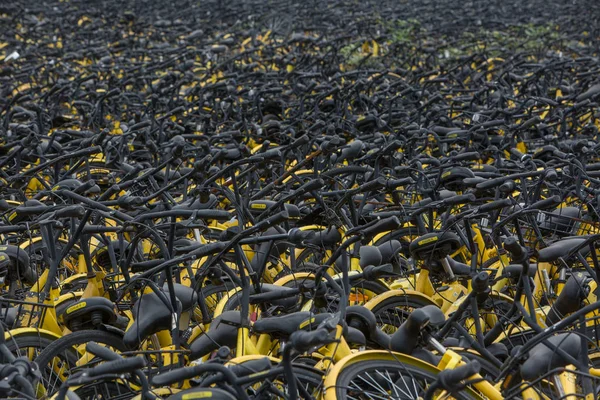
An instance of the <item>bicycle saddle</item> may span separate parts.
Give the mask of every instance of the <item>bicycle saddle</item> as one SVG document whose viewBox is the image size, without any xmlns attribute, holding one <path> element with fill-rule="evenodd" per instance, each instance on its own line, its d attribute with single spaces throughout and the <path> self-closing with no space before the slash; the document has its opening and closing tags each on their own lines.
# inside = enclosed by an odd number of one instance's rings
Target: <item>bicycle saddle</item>
<svg viewBox="0 0 600 400">
<path fill-rule="evenodd" d="M 149 293 L 142 296 L 137 300 L 132 309 L 134 317 L 134 321 L 126 331 L 123 340 L 126 346 L 130 348 L 135 348 L 145 339 L 149 336 L 162 330 L 170 329 L 172 320 L 172 316 L 169 309 L 158 296 L 156 293 Z M 181 309 L 181 304 L 178 300 L 177 308 Z"/>
<path fill-rule="evenodd" d="M 511 264 L 504 268 L 503 274 L 510 278 L 518 278 L 523 270 L 523 265 L 517 264 Z M 538 268 L 537 264 L 531 264 L 530 262 L 528 270 L 528 276 L 532 278 L 536 275 Z"/>
<path fill-rule="evenodd" d="M 520 366 L 521 377 L 527 381 L 533 381 L 548 372 L 554 369 L 564 367 L 570 363 L 552 349 L 543 343 L 539 343 L 530 350 L 527 360 Z M 582 348 L 580 336 L 572 333 L 562 333 L 547 339 L 549 343 L 564 351 L 572 357 L 577 358 Z"/>
<path fill-rule="evenodd" d="M 538 258 L 537 258 L 539 262 L 552 262 L 557 261 L 560 257 L 565 257 L 576 247 L 582 244 L 587 238 L 583 237 L 577 237 L 575 238 L 563 239 L 556 242 L 545 248 L 538 251 Z M 583 255 L 587 254 L 589 252 L 589 248 L 587 246 L 578 251 Z"/>
<path fill-rule="evenodd" d="M 235 348 L 237 344 L 238 329 L 241 325 L 241 315 L 239 311 L 225 311 L 214 319 L 211 323 L 209 330 L 195 340 L 190 345 L 190 360 L 195 360 L 206 355 L 223 346 Z"/>
<path fill-rule="evenodd" d="M 454 253 L 462 246 L 459 237 L 451 232 L 447 231 L 445 232 L 434 232 L 423 235 L 414 240 L 409 246 L 409 250 L 411 254 L 415 259 L 422 260 L 438 261 L 449 255 Z"/>
<path fill-rule="evenodd" d="M 308 244 L 312 244 L 317 246 L 330 247 L 336 245 L 341 239 L 341 235 L 336 227 L 331 227 L 326 230 L 317 232 L 315 237 L 309 239 L 305 241 Z"/>
<path fill-rule="evenodd" d="M 181 303 L 183 312 L 188 311 L 194 307 L 197 303 L 198 295 L 196 291 L 192 288 L 178 283 L 174 283 L 175 296 Z M 166 295 L 168 296 L 168 286 L 166 283 L 163 287 Z"/>
<path fill-rule="evenodd" d="M 275 336 L 281 336 L 286 337 L 298 330 L 301 323 L 305 321 L 309 321 L 313 313 L 306 311 L 301 311 L 281 316 L 263 318 L 256 321 L 253 326 L 253 331 L 260 334 L 265 333 L 273 334 Z"/>
<path fill-rule="evenodd" d="M 211 388 L 197 387 L 195 388 L 187 389 L 172 395 L 167 398 L 169 400 L 183 400 L 192 399 L 209 398 L 212 400 L 234 400 L 238 398 L 230 393 L 222 389 L 216 388 Z"/>
</svg>

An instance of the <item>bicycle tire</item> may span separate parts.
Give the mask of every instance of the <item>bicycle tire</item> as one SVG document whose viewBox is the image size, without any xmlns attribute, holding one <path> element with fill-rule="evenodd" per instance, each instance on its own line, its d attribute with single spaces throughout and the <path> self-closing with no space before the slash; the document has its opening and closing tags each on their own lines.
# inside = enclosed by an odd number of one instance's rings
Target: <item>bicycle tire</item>
<svg viewBox="0 0 600 400">
<path fill-rule="evenodd" d="M 323 372 L 310 366 L 305 365 L 294 361 L 292 365 L 298 386 L 302 385 L 305 391 L 313 397 L 302 396 L 300 391 L 298 398 L 301 399 L 317 399 L 322 397 L 323 381 Z M 278 375 L 276 378 L 268 378 L 269 384 L 273 384 L 276 380 L 280 381 L 279 384 L 283 386 L 280 390 L 287 394 L 286 389 L 287 389 L 286 378 Z M 254 356 L 241 357 L 245 360 L 235 364 L 239 366 L 242 365 L 246 362 L 255 359 Z M 285 399 L 274 393 L 270 393 L 270 399 Z M 271 358 L 271 364 L 274 366 L 278 364 L 278 360 Z M 259 395 L 256 397 L 250 397 L 258 399 L 264 398 Z M 250 385 L 254 388 L 259 381 Z M 229 362 L 233 362 L 236 360 L 234 359 Z"/>
<path fill-rule="evenodd" d="M 110 394 L 110 400 L 120 400 L 131 399 L 138 392 L 123 383 L 111 381 L 102 381 L 100 382 L 94 382 L 77 388 L 71 389 L 72 392 L 79 396 L 80 399 L 102 399 L 105 394 Z M 104 390 L 98 390 L 98 388 L 102 388 Z"/>
<path fill-rule="evenodd" d="M 438 371 L 436 367 L 400 354 L 390 354 L 398 359 L 380 358 L 374 353 L 372 359 L 365 358 L 343 364 L 341 370 L 326 380 L 326 400 L 347 398 L 362 399 L 372 398 L 401 399 L 417 399 L 422 398 L 428 386 L 436 381 Z M 460 400 L 475 399 L 481 398 L 472 389 L 468 388 L 460 393 L 456 398 Z M 384 378 L 375 380 L 369 372 L 376 372 Z"/>
<path fill-rule="evenodd" d="M 43 332 L 35 331 L 17 332 L 19 333 L 14 334 L 9 331 L 5 334 L 6 345 L 11 353 L 18 357 L 25 356 L 34 361 L 43 351 L 55 341 L 55 338 L 48 335 Z"/>
<path fill-rule="evenodd" d="M 411 293 L 402 293 L 379 301 L 377 297 L 372 300 L 364 305 L 371 310 L 375 316 L 377 321 L 377 325 L 389 334 L 393 333 L 404 321 L 403 317 L 407 316 L 415 309 L 430 305 L 436 305 L 434 301 L 430 300 L 423 296 L 419 296 Z M 395 315 L 390 315 L 388 311 L 392 309 L 396 310 Z"/>
<path fill-rule="evenodd" d="M 212 320 L 214 317 L 214 313 L 215 309 L 219 303 L 231 290 L 235 288 L 235 285 L 231 284 L 213 285 L 215 284 L 207 284 L 202 287 L 198 292 L 201 301 L 205 302 L 206 305 L 210 314 L 207 317 Z M 201 321 L 203 316 L 201 314 L 201 309 L 196 306 L 195 311 L 196 320 Z"/>
<path fill-rule="evenodd" d="M 389 291 L 388 287 L 378 282 L 363 280 L 352 283 L 351 288 L 352 292 L 349 300 L 351 305 L 362 305 L 371 298 L 375 298 L 379 294 Z M 241 296 L 241 292 L 239 291 L 228 298 L 224 305 L 223 311 L 237 310 L 240 306 L 239 300 Z M 332 301 L 327 303 L 326 307 L 321 307 L 317 309 L 313 309 L 314 312 L 336 312 L 337 310 L 336 304 Z M 292 287 L 296 287 L 296 281 L 290 280 L 281 286 Z M 304 277 L 303 280 L 308 279 L 315 279 L 310 276 L 308 277 Z M 318 267 L 316 265 L 312 264 L 315 271 Z"/>
<path fill-rule="evenodd" d="M 36 359 L 42 375 L 42 380 L 46 389 L 46 395 L 52 395 L 59 389 L 58 385 L 52 385 L 52 383 L 60 383 L 60 376 L 53 376 L 54 367 L 56 363 L 60 363 L 61 367 L 60 371 L 67 373 L 67 369 L 71 364 L 74 368 L 78 368 L 77 363 L 80 358 L 75 347 L 80 346 L 92 341 L 102 345 L 105 345 L 122 352 L 128 350 L 123 342 L 122 337 L 114 333 L 97 330 L 84 330 L 71 333 L 51 343 Z"/>
</svg>

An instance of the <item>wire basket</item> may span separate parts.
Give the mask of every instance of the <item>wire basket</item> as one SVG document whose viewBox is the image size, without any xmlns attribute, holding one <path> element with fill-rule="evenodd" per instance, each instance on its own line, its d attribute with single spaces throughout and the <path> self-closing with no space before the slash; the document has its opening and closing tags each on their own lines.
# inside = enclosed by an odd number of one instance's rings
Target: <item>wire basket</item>
<svg viewBox="0 0 600 400">
<path fill-rule="evenodd" d="M 575 236 L 590 235 L 600 233 L 600 223 L 581 216 L 579 210 L 574 207 L 567 207 L 551 212 L 539 210 L 525 213 L 509 222 L 505 227 L 509 234 L 522 237 L 526 245 L 531 248 L 545 247 L 547 243 L 551 243 L 566 237 Z M 507 210 L 501 214 L 501 218 L 508 218 L 513 211 Z"/>
<path fill-rule="evenodd" d="M 8 329 L 12 329 L 24 327 L 30 327 L 37 328 L 42 326 L 49 310 L 54 306 L 47 304 L 21 300 L 0 298 L 0 319 Z"/>
</svg>

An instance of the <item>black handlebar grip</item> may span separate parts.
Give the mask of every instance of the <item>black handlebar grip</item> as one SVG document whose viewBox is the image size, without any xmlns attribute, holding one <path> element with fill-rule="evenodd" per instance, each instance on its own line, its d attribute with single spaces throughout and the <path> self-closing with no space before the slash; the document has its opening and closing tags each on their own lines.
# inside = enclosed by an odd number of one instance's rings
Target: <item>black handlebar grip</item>
<svg viewBox="0 0 600 400">
<path fill-rule="evenodd" d="M 249 298 L 250 304 L 259 304 L 271 302 L 278 300 L 286 299 L 290 299 L 296 296 L 301 293 L 300 289 L 296 288 L 287 288 L 283 291 L 264 292 L 256 294 L 250 295 Z"/>
<path fill-rule="evenodd" d="M 435 208 L 431 205 L 429 204 L 432 202 L 430 202 L 425 205 L 416 209 L 411 212 L 410 216 L 413 220 L 419 216 L 420 215 L 427 211 L 434 209 Z"/>
<path fill-rule="evenodd" d="M 533 210 L 542 210 L 554 207 L 560 204 L 561 200 L 560 196 L 556 195 L 554 195 L 550 197 L 536 202 L 532 204 L 528 207 L 528 209 Z"/>
<path fill-rule="evenodd" d="M 308 135 L 304 135 L 297 139 L 288 146 L 288 149 L 294 149 L 298 147 L 309 143 L 310 141 L 310 137 L 309 139 Z"/>
<path fill-rule="evenodd" d="M 161 264 L 165 261 L 165 260 L 161 258 L 159 259 L 155 259 L 138 262 L 132 262 L 130 265 L 130 271 L 134 273 L 147 271 Z"/>
<path fill-rule="evenodd" d="M 20 140 L 20 142 L 19 142 L 21 146 L 26 148 L 27 147 L 32 143 L 35 138 L 35 134 L 31 134 Z"/>
<path fill-rule="evenodd" d="M 100 145 L 108 135 L 109 131 L 107 129 L 103 129 L 95 138 L 94 136 L 92 143 L 95 145 Z"/>
<path fill-rule="evenodd" d="M 535 125 L 536 124 L 538 124 L 543 121 L 538 116 L 534 116 L 536 117 L 530 118 L 519 126 L 519 129 L 526 129 L 531 127 Z"/>
<path fill-rule="evenodd" d="M 337 148 L 344 142 L 338 138 L 340 137 L 334 136 L 332 138 L 323 142 L 320 147 L 320 150 L 325 153 L 329 153 L 337 149 Z"/>
<path fill-rule="evenodd" d="M 547 181 L 555 181 L 558 179 L 558 175 L 557 171 L 553 168 L 550 168 L 546 170 L 546 172 L 544 178 Z"/>
<path fill-rule="evenodd" d="M 485 128 L 500 126 L 505 124 L 505 120 L 501 119 L 496 119 L 498 120 L 492 120 L 485 122 L 482 124 L 480 125 L 483 126 Z"/>
<path fill-rule="evenodd" d="M 453 160 L 458 161 L 477 160 L 481 158 L 481 156 L 479 152 L 466 152 L 452 157 Z"/>
<path fill-rule="evenodd" d="M 499 190 L 503 193 L 509 193 L 514 191 L 516 186 L 516 183 L 512 180 L 508 180 L 506 181 L 500 185 Z"/>
<path fill-rule="evenodd" d="M 0 226 L 0 234 L 9 233 L 13 233 L 24 232 L 28 230 L 27 226 L 23 225 L 6 225 L 4 226 Z"/>
<path fill-rule="evenodd" d="M 328 329 L 322 328 L 312 331 L 297 331 L 293 333 L 290 337 L 290 342 L 291 346 L 301 353 L 304 353 L 310 349 L 314 347 L 321 346 L 325 345 L 330 342 L 329 333 Z"/>
<path fill-rule="evenodd" d="M 529 119 L 522 123 L 519 127 L 519 129 L 526 129 L 532 126 L 541 122 L 541 119 L 537 116 L 534 117 Z"/>
<path fill-rule="evenodd" d="M 37 205 L 35 206 L 20 206 L 16 207 L 15 211 L 20 215 L 25 216 L 30 216 L 42 214 L 48 211 L 49 207 L 45 205 Z"/>
<path fill-rule="evenodd" d="M 338 159 L 339 162 L 343 161 L 343 160 L 356 158 L 364 148 L 365 146 L 363 142 L 359 140 L 355 140 L 355 141 L 351 143 L 345 148 L 341 151 L 340 156 Z"/>
<path fill-rule="evenodd" d="M 121 163 L 120 162 L 119 167 L 123 172 L 130 174 L 128 173 L 136 173 L 143 169 L 139 164 L 135 164 L 131 165 L 127 163 Z"/>
<path fill-rule="evenodd" d="M 476 201 L 477 199 L 475 195 L 471 193 L 467 194 L 461 195 L 451 197 L 443 200 L 444 204 L 450 205 L 467 204 L 471 202 Z"/>
<path fill-rule="evenodd" d="M 591 102 L 588 98 L 584 100 L 576 103 L 571 107 L 571 111 L 575 111 L 579 109 L 587 106 L 591 104 Z"/>
<path fill-rule="evenodd" d="M 324 185 L 324 181 L 322 179 L 318 178 L 319 179 L 314 179 L 304 184 L 294 191 L 300 194 L 301 193 L 311 192 L 312 191 L 321 189 Z"/>
<path fill-rule="evenodd" d="M 411 178 L 402 178 L 400 179 L 392 179 L 385 181 L 385 188 L 389 190 L 393 190 L 399 187 L 409 185 L 413 183 L 413 179 Z"/>
<path fill-rule="evenodd" d="M 103 97 L 106 98 L 118 95 L 122 92 L 121 91 L 119 88 L 116 88 L 104 94 Z"/>
<path fill-rule="evenodd" d="M 187 379 L 197 376 L 198 372 L 196 367 L 187 367 L 173 370 L 156 375 L 152 377 L 152 382 L 153 386 L 158 387 L 162 387 L 170 385 L 177 382 L 181 382 Z"/>
<path fill-rule="evenodd" d="M 135 207 L 140 205 L 144 202 L 142 198 L 135 196 L 120 196 L 117 201 L 117 205 L 122 208 L 126 208 Z"/>
<path fill-rule="evenodd" d="M 233 148 L 231 149 L 222 149 L 220 156 L 228 160 L 235 160 L 239 159 L 242 155 L 241 150 L 237 148 Z M 263 161 L 264 159 L 263 157 L 258 155 L 254 155 L 254 156 L 249 158 L 248 160 L 254 162 Z"/>
<path fill-rule="evenodd" d="M 215 254 L 225 249 L 229 244 L 228 242 L 216 242 L 214 243 L 209 243 L 202 246 L 188 253 L 188 255 L 193 255 L 197 258 L 201 258 L 207 256 Z"/>
<path fill-rule="evenodd" d="M 380 176 L 379 178 L 372 180 L 361 185 L 359 188 L 355 189 L 356 193 L 372 191 L 376 190 L 385 186 L 385 179 L 381 177 Z"/>
<path fill-rule="evenodd" d="M 145 120 L 130 126 L 128 131 L 131 132 L 151 126 L 152 122 L 149 120 Z"/>
<path fill-rule="evenodd" d="M 478 293 L 482 293 L 489 289 L 489 275 L 487 272 L 483 271 L 474 276 L 472 279 L 472 287 L 474 291 Z"/>
<path fill-rule="evenodd" d="M 0 199 L 0 211 L 7 211 L 13 208 L 14 208 L 14 206 L 8 203 L 6 200 L 2 199 L 1 201 Z"/>
<path fill-rule="evenodd" d="M 288 240 L 293 243 L 299 245 L 301 245 L 304 241 L 312 239 L 317 236 L 316 235 L 315 231 L 309 230 L 304 230 L 304 231 L 298 228 L 294 228 L 289 231 L 288 236 Z"/>
<path fill-rule="evenodd" d="M 557 157 L 561 159 L 566 159 L 568 157 L 567 153 L 561 151 L 557 149 L 552 152 L 552 154 L 556 157 Z"/>
<path fill-rule="evenodd" d="M 510 253 L 513 261 L 518 262 L 524 260 L 527 254 L 526 249 L 523 248 L 515 237 L 509 237 L 504 240 L 503 248 Z"/>
<path fill-rule="evenodd" d="M 361 231 L 362 237 L 372 237 L 382 232 L 389 231 L 393 230 L 397 228 L 401 225 L 400 220 L 395 216 L 393 216 L 388 218 L 381 220 L 377 222 L 373 225 L 366 228 Z"/>
<path fill-rule="evenodd" d="M 88 342 L 86 345 L 86 351 L 95 355 L 102 359 L 107 361 L 111 361 L 118 360 L 123 358 L 122 356 L 106 347 L 100 345 L 95 342 Z"/>
<path fill-rule="evenodd" d="M 504 208 L 512 205 L 512 200 L 510 199 L 501 199 L 499 200 L 493 201 L 480 206 L 478 210 L 483 213 L 484 213 Z"/>
<path fill-rule="evenodd" d="M 78 187 L 74 189 L 74 192 L 79 194 L 84 193 L 96 185 L 95 181 L 92 179 L 91 179 L 84 182 Z"/>
<path fill-rule="evenodd" d="M 420 158 L 416 160 L 420 162 L 423 164 L 427 164 L 432 165 L 436 167 L 438 167 L 441 165 L 441 161 L 436 158 L 427 156 L 420 157 Z"/>
<path fill-rule="evenodd" d="M 476 187 L 477 189 L 482 190 L 490 189 L 498 186 L 505 182 L 508 179 L 504 177 L 499 177 L 501 178 L 494 178 L 477 184 Z"/>
<path fill-rule="evenodd" d="M 363 275 L 364 279 L 368 281 L 372 281 L 380 278 L 385 276 L 389 276 L 394 274 L 394 272 L 392 264 L 382 264 L 384 265 L 375 266 L 371 265 L 367 266 L 363 269 Z"/>
<path fill-rule="evenodd" d="M 97 225 L 85 225 L 82 232 L 84 234 L 95 234 L 108 233 L 112 233 L 120 231 L 123 228 L 118 226 L 117 227 L 113 226 Z"/>
<path fill-rule="evenodd" d="M 402 148 L 403 144 L 402 141 L 398 140 L 394 140 L 382 149 L 381 153 L 384 154 L 386 154 L 391 151 L 395 151 L 401 148 Z"/>
<path fill-rule="evenodd" d="M 286 211 L 282 211 L 260 222 L 253 227 L 255 231 L 262 230 L 266 229 L 270 227 L 278 224 L 288 219 L 289 219 L 289 215 Z"/>
<path fill-rule="evenodd" d="M 579 102 L 586 100 L 600 93 L 600 84 L 596 84 L 591 87 L 585 92 L 576 97 L 576 101 Z"/>
<path fill-rule="evenodd" d="M 258 155 L 256 156 L 262 157 L 264 161 L 265 160 L 277 159 L 282 157 L 281 153 L 279 149 L 275 148 L 276 149 L 270 149 L 264 152 L 256 154 Z"/>
<path fill-rule="evenodd" d="M 454 127 L 450 127 L 436 126 L 432 126 L 430 129 L 434 132 L 438 134 L 444 135 L 457 130 L 460 128 Z"/>
<path fill-rule="evenodd" d="M 55 217 L 58 218 L 80 218 L 84 216 L 86 211 L 84 207 L 80 205 L 70 205 L 72 206 L 67 206 L 56 211 L 55 213 Z"/>
<path fill-rule="evenodd" d="M 102 152 L 102 147 L 100 146 L 93 146 L 93 147 L 86 149 L 81 150 L 74 153 L 71 155 L 76 156 L 91 155 L 96 154 Z"/>
<path fill-rule="evenodd" d="M 257 359 L 253 360 L 249 360 L 243 363 L 239 364 L 234 364 L 228 365 L 228 369 L 237 377 L 242 377 L 250 375 L 250 374 L 268 370 L 272 367 L 272 361 L 267 357 Z"/>
<path fill-rule="evenodd" d="M 193 168 L 195 172 L 202 172 L 206 170 L 208 165 L 214 160 L 212 156 L 210 155 L 205 156 L 205 157 L 198 161 L 194 162 L 193 167 Z"/>
<path fill-rule="evenodd" d="M 229 220 L 233 217 L 228 211 L 222 210 L 195 210 L 192 215 L 197 219 L 212 219 L 216 220 L 225 221 Z"/>
<path fill-rule="evenodd" d="M 510 148 L 509 151 L 509 153 L 520 159 L 521 158 L 522 158 L 524 154 L 517 149 L 515 148 Z"/>
<path fill-rule="evenodd" d="M 133 358 L 121 359 L 115 360 L 104 363 L 92 368 L 87 371 L 88 376 L 93 377 L 102 375 L 107 374 L 118 374 L 132 372 L 138 369 L 142 368 L 146 366 L 146 360 L 141 357 L 131 357 Z"/>
<path fill-rule="evenodd" d="M 521 161 L 523 161 L 526 159 L 532 157 L 527 154 L 524 154 L 515 148 L 512 148 L 509 150 L 510 154 L 511 154 Z"/>
</svg>

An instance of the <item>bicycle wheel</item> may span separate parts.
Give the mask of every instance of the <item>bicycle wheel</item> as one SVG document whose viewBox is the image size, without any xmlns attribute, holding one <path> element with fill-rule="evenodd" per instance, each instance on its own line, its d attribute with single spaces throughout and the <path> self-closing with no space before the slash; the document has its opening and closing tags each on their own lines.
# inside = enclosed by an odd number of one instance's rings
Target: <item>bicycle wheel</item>
<svg viewBox="0 0 600 400">
<path fill-rule="evenodd" d="M 352 283 L 350 295 L 348 300 L 350 305 L 363 305 L 371 299 L 375 299 L 377 295 L 388 292 L 389 288 L 377 281 L 370 281 L 361 279 Z M 324 312 L 336 312 L 339 307 L 339 295 L 332 290 L 328 290 L 327 294 L 323 298 L 325 304 L 317 304 L 313 301 L 309 306 L 303 306 L 303 310 L 317 313 Z M 314 280 L 314 275 L 306 273 L 299 273 L 286 279 L 277 281 L 281 286 L 290 287 L 298 287 L 306 281 L 310 281 Z M 317 270 L 318 266 L 310 263 L 312 270 Z M 315 300 L 311 298 L 307 300 Z"/>
<path fill-rule="evenodd" d="M 394 295 L 387 295 L 390 297 L 375 297 L 364 305 L 369 308 L 375 316 L 377 321 L 377 325 L 385 332 L 389 334 L 394 333 L 410 314 L 414 310 L 429 305 L 437 305 L 433 301 L 422 295 L 400 291 Z"/>
<path fill-rule="evenodd" d="M 318 399 L 322 397 L 323 389 L 323 372 L 309 366 L 295 362 L 292 366 L 294 371 L 294 374 L 299 392 L 299 398 L 304 399 Z M 273 399 L 286 399 L 288 394 L 288 385 L 286 376 L 282 375 L 272 376 L 252 382 L 246 389 L 251 398 L 260 399 L 266 398 Z M 253 356 L 240 357 L 241 361 L 237 362 L 235 358 L 228 362 L 242 367 L 247 362 L 256 359 L 254 355 Z M 279 364 L 279 360 L 271 358 L 271 363 L 274 368 Z M 260 371 L 256 371 L 256 376 L 260 376 Z M 253 370 L 249 367 L 248 372 Z"/>
<path fill-rule="evenodd" d="M 80 397 L 80 399 L 98 400 L 110 398 L 112 400 L 119 400 L 130 399 L 135 396 L 137 392 L 130 387 L 120 382 L 94 382 L 71 390 Z"/>
<path fill-rule="evenodd" d="M 294 364 L 293 367 L 297 385 L 299 389 L 299 394 L 298 398 L 310 400 L 322 398 L 323 388 L 323 374 L 321 371 L 302 365 Z M 284 377 L 281 382 L 284 394 L 288 394 L 288 385 Z M 284 398 L 280 396 L 270 397 L 273 398 Z"/>
<path fill-rule="evenodd" d="M 387 233 L 373 241 L 370 245 L 378 246 L 388 242 L 392 240 L 398 240 L 402 246 L 400 252 L 404 257 L 409 258 L 411 257 L 409 250 L 409 246 L 411 242 L 419 236 L 417 227 L 412 226 L 408 226 L 397 229 Z"/>
<path fill-rule="evenodd" d="M 331 250 L 322 248 L 305 248 L 297 255 L 296 260 L 296 269 L 292 272 L 315 272 L 314 266 L 318 266 L 323 264 L 331 254 Z"/>
<path fill-rule="evenodd" d="M 353 165 L 341 167 L 331 169 L 320 174 L 320 178 L 324 180 L 326 187 L 332 190 L 342 190 L 347 189 L 356 184 L 364 183 L 365 176 L 372 172 L 372 168 L 368 167 Z"/>
<path fill-rule="evenodd" d="M 395 353 L 391 354 L 378 351 L 364 353 L 358 357 L 350 356 L 340 362 L 340 369 L 336 368 L 325 380 L 325 399 L 396 399 L 401 400 L 416 399 L 422 399 L 428 387 L 436 381 L 438 370 L 433 366 L 410 357 Z M 460 399 L 481 399 L 471 388 L 466 388 L 455 398 Z"/>
<path fill-rule="evenodd" d="M 493 382 L 500 374 L 500 369 L 487 359 L 474 351 L 469 349 L 457 348 L 453 348 L 454 351 L 462 356 L 466 360 L 474 361 L 474 360 L 478 361 L 481 367 L 480 374 L 485 378 Z"/>
<path fill-rule="evenodd" d="M 220 301 L 233 289 L 235 288 L 235 284 L 228 283 L 220 285 L 209 284 L 202 286 L 198 292 L 200 298 L 206 305 L 209 312 L 208 318 L 212 319 L 215 309 Z M 196 317 L 197 321 L 201 321 L 203 316 L 202 316 L 200 308 L 196 307 L 194 313 Z"/>
<path fill-rule="evenodd" d="M 493 328 L 499 322 L 501 317 L 505 316 L 512 307 L 513 300 L 506 296 L 499 293 L 491 293 L 483 304 L 479 305 L 478 314 L 479 323 L 484 334 Z M 510 322 L 505 322 L 502 332 L 501 339 L 501 343 L 505 344 L 509 350 L 515 346 L 524 344 L 534 333 L 530 330 L 522 326 L 512 318 Z M 471 335 L 476 336 L 475 319 L 469 307 L 462 316 L 456 322 L 461 324 Z M 448 334 L 449 337 L 461 338 L 462 336 L 457 330 L 451 329 Z M 459 303 L 455 303 L 446 313 L 448 317 L 457 309 Z"/>
<path fill-rule="evenodd" d="M 62 382 L 78 370 L 98 361 L 98 358 L 91 358 L 82 363 L 79 362 L 82 357 L 85 353 L 85 345 L 92 341 L 105 346 L 119 352 L 122 352 L 127 350 L 122 338 L 116 334 L 97 330 L 84 330 L 71 333 L 55 341 L 44 350 L 36 359 L 38 365 L 42 374 L 42 381 L 46 390 L 46 394 L 50 396 L 57 392 Z M 100 384 L 95 388 L 90 390 L 90 385 L 86 385 L 87 390 L 102 391 L 102 385 Z M 112 398 L 112 393 L 106 393 L 104 398 Z"/>
<path fill-rule="evenodd" d="M 43 351 L 45 349 L 55 341 L 55 338 L 40 331 L 29 331 L 13 333 L 11 330 L 5 333 L 6 347 L 17 357 L 22 357 L 24 356 L 31 360 L 35 360 Z"/>
</svg>

